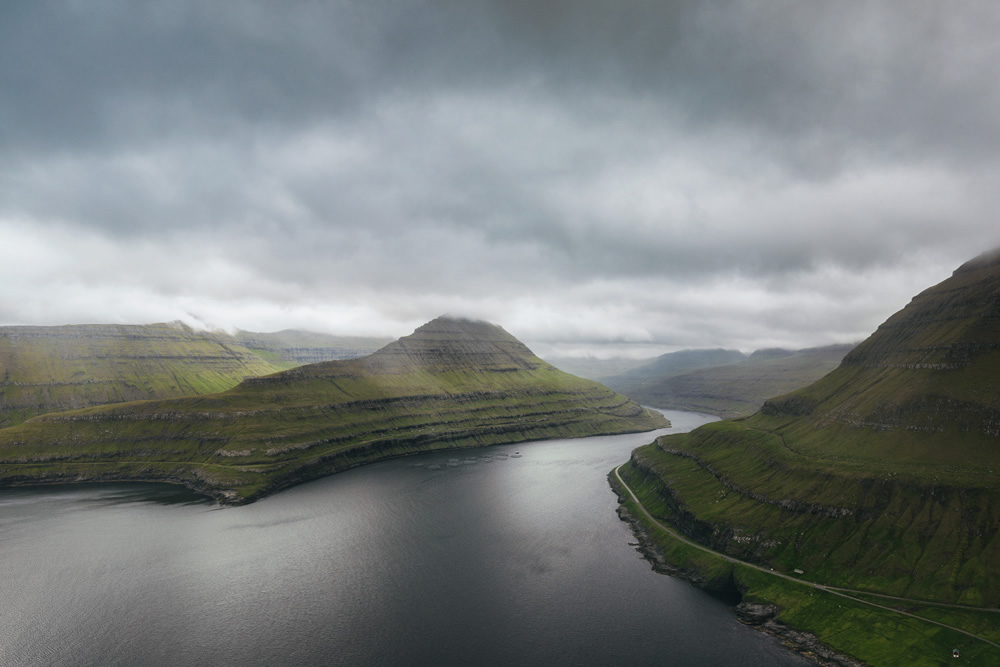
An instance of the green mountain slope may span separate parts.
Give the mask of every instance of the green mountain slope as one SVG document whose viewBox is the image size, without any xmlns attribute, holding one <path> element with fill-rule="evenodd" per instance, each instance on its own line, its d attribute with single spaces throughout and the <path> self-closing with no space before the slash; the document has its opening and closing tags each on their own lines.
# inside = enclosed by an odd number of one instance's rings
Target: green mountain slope
<svg viewBox="0 0 1000 667">
<path fill-rule="evenodd" d="M 627 482 L 642 488 L 646 501 L 683 533 L 723 553 L 787 573 L 799 570 L 810 581 L 919 600 L 997 608 L 1000 602 L 1000 482 L 1000 255 L 992 254 L 969 262 L 940 284 L 921 293 L 846 357 L 837 369 L 806 388 L 767 401 L 761 411 L 750 418 L 706 425 L 688 434 L 669 436 L 636 451 L 622 471 Z M 736 579 L 750 598 L 780 603 L 783 617 L 872 663 L 896 665 L 876 646 L 889 635 L 924 648 L 897 652 L 897 656 L 949 650 L 956 636 L 931 625 L 922 638 L 871 627 L 874 611 L 857 611 L 848 631 L 864 639 L 846 643 L 817 620 L 843 601 L 821 602 L 816 593 L 805 587 L 794 594 L 737 574 Z M 1000 614 L 953 611 L 979 635 L 1000 643 Z M 931 618 L 945 615 L 944 610 L 910 602 L 903 605 Z M 911 657 L 905 664 L 939 664 L 935 659 Z M 966 638 L 981 650 L 995 651 L 987 644 Z M 990 652 L 987 661 L 1000 659 L 1000 652 Z"/>
<path fill-rule="evenodd" d="M 77 325 L 50 327 L 0 327 L 0 427 L 16 425 L 36 415 L 112 403 L 213 393 L 232 388 L 245 378 L 265 375 L 314 361 L 355 357 L 372 352 L 387 341 L 341 337 L 292 331 L 264 334 L 241 332 L 234 336 L 218 331 L 198 331 L 178 322 L 146 325 Z"/>
<path fill-rule="evenodd" d="M 640 403 L 661 408 L 688 410 L 712 414 L 725 418 L 747 416 L 759 410 L 766 399 L 807 385 L 835 369 L 851 348 L 848 344 L 796 350 L 760 350 L 733 363 L 700 368 L 689 372 L 648 376 L 637 382 L 626 376 L 608 380 L 608 385 Z"/>
<path fill-rule="evenodd" d="M 495 325 L 442 318 L 364 358 L 308 365 L 261 378 L 249 379 L 227 392 L 191 398 L 137 402 L 48 415 L 0 431 L 0 484 L 66 481 L 145 479 L 177 482 L 229 502 L 245 502 L 291 484 L 378 459 L 420 451 L 551 438 L 641 431 L 666 426 L 666 420 L 599 384 L 565 374 L 537 358 L 522 343 Z"/>
</svg>

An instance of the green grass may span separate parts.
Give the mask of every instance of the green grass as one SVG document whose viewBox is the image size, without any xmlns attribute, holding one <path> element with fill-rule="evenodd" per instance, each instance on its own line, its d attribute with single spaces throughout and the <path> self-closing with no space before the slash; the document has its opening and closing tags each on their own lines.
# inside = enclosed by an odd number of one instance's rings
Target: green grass
<svg viewBox="0 0 1000 667">
<path fill-rule="evenodd" d="M 266 375 L 298 366 L 308 360 L 352 357 L 371 350 L 383 341 L 330 336 L 291 331 L 265 335 L 242 332 L 236 337 L 222 332 L 195 330 L 178 323 L 142 325 L 77 325 L 57 327 L 0 327 L 0 427 L 13 426 L 38 415 L 99 405 L 148 399 L 181 397 L 219 392 L 232 388 L 246 378 Z M 256 343 L 256 348 L 245 345 L 243 341 Z"/>
<path fill-rule="evenodd" d="M 856 594 L 857 599 L 870 601 L 874 603 L 895 608 L 925 618 L 953 626 L 1000 644 L 1000 613 L 973 609 L 958 609 L 942 606 L 894 600 L 872 595 Z"/>
<path fill-rule="evenodd" d="M 804 571 L 800 578 L 821 584 L 912 599 L 922 620 L 736 565 L 732 575 L 749 597 L 779 604 L 783 621 L 816 634 L 821 640 L 873 664 L 951 664 L 950 648 L 960 647 L 965 662 L 1000 665 L 996 647 L 929 621 L 938 620 L 989 638 L 998 636 L 998 618 L 990 613 L 933 606 L 929 602 L 1000 608 L 1000 451 L 1000 253 L 964 265 L 948 280 L 919 294 L 844 358 L 836 369 L 807 387 L 767 400 L 759 412 L 747 418 L 705 425 L 687 434 L 664 436 L 655 444 L 636 449 L 624 473 L 653 510 L 686 535 L 725 555 L 779 572 Z M 671 560 L 704 568 L 716 580 L 720 565 L 698 565 L 706 556 L 684 554 L 694 547 L 662 545 Z"/>
<path fill-rule="evenodd" d="M 811 633 L 830 648 L 873 665 L 995 664 L 1000 663 L 1000 649 L 945 628 L 878 608 L 803 584 L 793 582 L 714 556 L 670 536 L 646 518 L 629 498 L 623 503 L 643 526 L 645 536 L 669 563 L 710 589 L 734 586 L 740 590 L 744 600 L 775 605 L 780 609 L 778 620 L 789 627 Z M 652 514 L 681 532 L 686 532 L 687 522 L 665 498 L 662 479 L 642 468 L 627 463 L 621 470 L 622 476 Z M 917 613 L 996 641 L 1000 619 L 985 612 L 951 610 L 926 606 L 918 609 Z M 963 656 L 958 660 L 952 660 L 951 649 L 959 647 Z M 871 601 L 888 606 L 885 601 L 872 596 Z"/>
<path fill-rule="evenodd" d="M 659 446 L 642 447 L 633 454 L 634 461 L 660 480 L 664 491 L 700 522 L 715 548 L 741 558 L 787 570 L 798 567 L 826 583 L 926 599 L 974 604 L 1000 603 L 1000 583 L 986 575 L 1000 566 L 1000 541 L 993 538 L 1000 527 L 992 508 L 1000 505 L 1000 485 L 992 476 L 913 465 L 901 472 L 871 464 L 855 465 L 803 457 L 789 452 L 773 434 L 744 427 L 740 422 L 719 422 L 684 435 L 661 437 Z"/>
<path fill-rule="evenodd" d="M 178 399 L 141 401 L 47 415 L 0 431 L 0 483 L 22 483 L 36 478 L 45 481 L 113 477 L 118 464 L 122 479 L 136 479 L 137 465 L 146 465 L 146 475 L 185 484 L 229 502 L 247 501 L 292 484 L 374 460 L 421 451 L 648 430 L 668 425 L 667 421 L 597 383 L 565 374 L 540 360 L 502 329 L 438 324 L 366 358 L 309 365 L 267 377 L 251 379 L 226 392 Z"/>
</svg>

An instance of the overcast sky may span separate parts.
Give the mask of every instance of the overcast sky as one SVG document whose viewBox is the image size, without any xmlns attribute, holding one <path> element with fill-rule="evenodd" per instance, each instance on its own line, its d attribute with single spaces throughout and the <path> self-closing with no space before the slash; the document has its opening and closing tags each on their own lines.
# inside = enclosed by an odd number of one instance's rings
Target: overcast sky
<svg viewBox="0 0 1000 667">
<path fill-rule="evenodd" d="M 214 2 L 175 0 L 6 0 L 0 4 L 0 324 L 143 323 L 175 320 L 259 331 L 298 327 L 335 333 L 401 336 L 444 312 L 498 322 L 541 354 L 654 354 L 688 347 L 799 347 L 861 340 L 914 295 L 947 277 L 960 263 L 1000 245 L 1000 4 L 993 2 L 654 1 Z"/>
</svg>

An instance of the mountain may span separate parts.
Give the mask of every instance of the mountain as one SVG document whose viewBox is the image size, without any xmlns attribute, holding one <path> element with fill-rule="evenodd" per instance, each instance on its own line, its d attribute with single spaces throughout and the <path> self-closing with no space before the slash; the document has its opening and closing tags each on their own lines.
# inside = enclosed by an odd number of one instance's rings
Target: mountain
<svg viewBox="0 0 1000 667">
<path fill-rule="evenodd" d="M 609 386 L 642 404 L 663 408 L 696 411 L 730 418 L 750 415 L 760 409 L 766 399 L 807 385 L 835 369 L 852 347 L 848 345 L 834 345 L 800 350 L 769 349 L 756 351 L 748 357 L 741 355 L 733 362 L 703 367 L 687 372 L 658 375 L 650 374 L 638 381 L 628 375 L 606 380 Z"/>
<path fill-rule="evenodd" d="M 223 332 L 195 330 L 179 322 L 144 325 L 114 325 L 22 326 L 0 327 L 0 427 L 11 426 L 41 414 L 119 402 L 198 395 L 226 390 L 248 377 L 265 375 L 313 361 L 357 357 L 371 352 L 390 341 L 342 337 L 296 331 L 261 334 L 240 331 L 235 337 Z"/>
<path fill-rule="evenodd" d="M 629 370 L 616 377 L 608 378 L 609 386 L 638 388 L 656 383 L 664 378 L 671 377 L 702 369 L 741 363 L 748 357 L 738 350 L 720 349 L 689 349 L 662 355 L 650 362 Z"/>
<path fill-rule="evenodd" d="M 974 612 L 977 607 L 1000 608 L 1000 477 L 1000 254 L 994 253 L 969 261 L 943 282 L 922 292 L 845 357 L 837 369 L 805 388 L 769 400 L 750 418 L 709 424 L 687 434 L 667 436 L 636 451 L 622 471 L 627 483 L 645 489 L 644 502 L 686 535 L 720 552 L 815 582 L 909 599 L 898 603 L 916 614 L 942 620 L 942 608 L 924 605 L 921 600 L 970 606 L 950 612 L 949 624 L 998 640 L 996 613 Z M 920 626 L 878 609 L 821 594 L 723 563 L 692 565 L 701 555 L 673 557 L 732 582 L 751 600 L 775 603 L 782 608 L 780 617 L 873 664 L 939 664 L 923 650 L 950 651 L 952 642 L 971 640 L 935 626 Z M 994 664 L 1000 653 L 994 652 L 981 662 Z M 975 650 L 995 651 L 983 642 Z"/>
<path fill-rule="evenodd" d="M 669 425 L 662 415 L 647 410 L 602 385 L 566 374 L 545 363 L 499 326 L 441 317 L 366 357 L 313 364 L 249 380 L 226 392 L 180 399 L 133 402 L 46 415 L 0 431 L 0 484 L 109 480 L 160 480 L 180 483 L 229 503 L 247 502 L 289 485 L 375 460 L 422 451 L 553 438 L 644 431 Z"/>
</svg>

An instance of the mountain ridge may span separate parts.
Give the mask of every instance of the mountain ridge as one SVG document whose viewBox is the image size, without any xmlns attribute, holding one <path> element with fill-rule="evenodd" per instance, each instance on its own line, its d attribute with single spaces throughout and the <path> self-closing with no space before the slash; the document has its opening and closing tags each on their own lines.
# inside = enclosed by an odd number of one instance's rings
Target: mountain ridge
<svg viewBox="0 0 1000 667">
<path fill-rule="evenodd" d="M 656 367 L 652 365 L 635 370 L 631 376 L 625 375 L 606 380 L 609 386 L 643 404 L 660 408 L 686 410 L 712 414 L 725 418 L 748 416 L 760 409 L 766 399 L 806 385 L 818 379 L 836 367 L 853 345 L 829 345 L 820 347 L 791 350 L 776 348 L 757 350 L 748 356 L 740 354 L 735 363 L 707 364 L 688 370 L 656 375 Z"/>
<path fill-rule="evenodd" d="M 96 324 L 49 326 L 0 326 L 0 427 L 12 426 L 40 414 L 129 401 L 197 395 L 227 390 L 246 378 L 274 373 L 317 358 L 349 358 L 372 351 L 382 343 L 377 339 L 348 338 L 292 330 L 267 334 L 197 330 L 179 322 L 142 325 Z"/>
<path fill-rule="evenodd" d="M 40 416 L 18 426 L 0 430 L 0 484 L 119 479 L 156 479 L 184 484 L 228 503 L 248 502 L 286 486 L 382 458 L 431 450 L 562 437 L 642 431 L 666 426 L 668 422 L 600 384 L 570 376 L 539 359 L 518 340 L 494 324 L 439 318 L 368 356 L 349 360 L 323 362 L 246 380 L 228 391 L 194 397 L 133 402 Z"/>
<path fill-rule="evenodd" d="M 960 266 L 948 279 L 921 292 L 846 356 L 837 368 L 810 385 L 768 400 L 753 416 L 705 425 L 687 434 L 662 436 L 650 445 L 636 449 L 621 471 L 626 483 L 642 492 L 644 504 L 686 535 L 719 552 L 808 581 L 908 599 L 905 606 L 931 619 L 939 614 L 936 607 L 923 608 L 918 601 L 965 605 L 968 609 L 1000 607 L 1000 583 L 991 575 L 1000 570 L 1000 299 L 1000 256 L 993 253 Z M 957 638 L 938 629 L 916 638 L 887 630 L 897 619 L 857 606 L 845 617 L 844 601 L 754 575 L 729 564 L 690 560 L 669 544 L 663 548 L 696 569 L 703 568 L 717 581 L 731 581 L 750 602 L 780 606 L 780 617 L 836 647 L 872 663 L 937 664 L 924 656 L 949 653 Z M 963 621 L 977 628 L 978 636 L 998 638 L 994 614 L 965 611 Z M 887 650 L 883 631 L 903 643 Z"/>
</svg>

